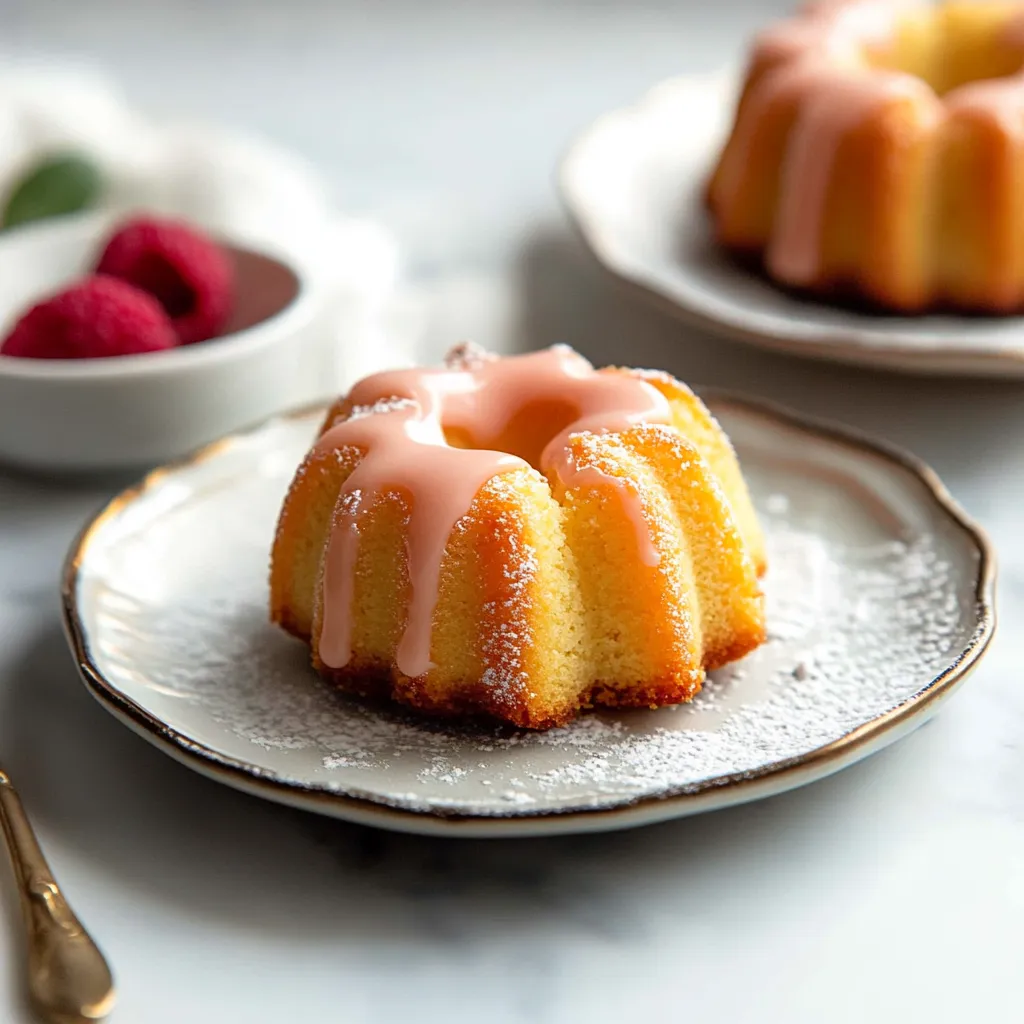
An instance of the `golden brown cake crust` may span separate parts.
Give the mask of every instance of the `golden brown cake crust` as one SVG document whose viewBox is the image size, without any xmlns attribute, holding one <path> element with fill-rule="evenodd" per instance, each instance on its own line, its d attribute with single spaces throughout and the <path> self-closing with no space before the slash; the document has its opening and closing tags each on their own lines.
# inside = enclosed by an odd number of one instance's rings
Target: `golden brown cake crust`
<svg viewBox="0 0 1024 1024">
<path fill-rule="evenodd" d="M 627 690 L 617 683 L 611 684 L 595 681 L 588 692 L 580 694 L 577 706 L 564 708 L 559 714 L 538 714 L 530 702 L 521 697 L 498 698 L 494 690 L 477 680 L 456 684 L 445 697 L 438 697 L 424 688 L 420 681 L 403 676 L 392 665 L 380 664 L 336 670 L 320 666 L 318 670 L 325 680 L 345 693 L 383 703 L 394 702 L 438 718 L 488 718 L 523 728 L 541 730 L 568 724 L 583 710 L 599 707 L 621 709 L 650 709 L 687 702 L 699 692 L 701 683 L 688 679 L 647 680 Z"/>
<path fill-rule="evenodd" d="M 592 682 L 589 691 L 580 694 L 578 706 L 565 709 L 558 715 L 538 715 L 530 702 L 522 695 L 499 694 L 478 679 L 457 681 L 446 696 L 440 698 L 423 686 L 422 681 L 404 676 L 391 664 L 383 662 L 352 665 L 342 669 L 331 669 L 314 661 L 318 672 L 329 683 L 345 693 L 383 703 L 394 702 L 440 718 L 488 717 L 523 728 L 546 729 L 567 724 L 582 710 L 598 707 L 618 709 L 650 709 L 688 702 L 700 691 L 701 683 L 691 678 L 670 678 L 647 680 L 623 690 L 621 683 Z M 707 652 L 705 669 L 711 670 L 740 659 L 765 641 L 764 628 L 738 638 L 727 648 Z"/>
</svg>

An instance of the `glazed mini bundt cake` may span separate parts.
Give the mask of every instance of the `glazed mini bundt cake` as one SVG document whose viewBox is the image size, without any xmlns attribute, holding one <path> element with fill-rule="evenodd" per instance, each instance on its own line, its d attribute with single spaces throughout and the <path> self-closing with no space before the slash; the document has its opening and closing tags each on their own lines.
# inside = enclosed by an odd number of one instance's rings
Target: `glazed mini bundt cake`
<svg viewBox="0 0 1024 1024">
<path fill-rule="evenodd" d="M 855 298 L 889 311 L 911 313 L 942 308 L 992 313 L 1016 312 L 1024 302 L 1024 3 L 951 3 L 938 6 L 877 0 L 833 0 L 810 6 L 794 18 L 769 29 L 756 39 L 732 130 L 707 189 L 717 240 L 734 254 L 760 262 L 776 283 L 824 297 Z"/>
<path fill-rule="evenodd" d="M 314 667 L 349 693 L 387 697 L 433 714 L 486 714 L 530 729 L 561 725 L 589 706 L 652 707 L 688 701 L 700 689 L 706 670 L 741 657 L 763 641 L 766 628 L 758 577 L 764 566 L 764 543 L 734 452 L 708 410 L 685 386 L 663 373 L 611 368 L 599 370 L 566 346 L 503 360 L 464 345 L 451 353 L 444 368 L 386 372 L 364 379 L 330 410 L 319 438 L 297 472 L 281 512 L 272 555 L 271 618 L 311 645 Z"/>
</svg>

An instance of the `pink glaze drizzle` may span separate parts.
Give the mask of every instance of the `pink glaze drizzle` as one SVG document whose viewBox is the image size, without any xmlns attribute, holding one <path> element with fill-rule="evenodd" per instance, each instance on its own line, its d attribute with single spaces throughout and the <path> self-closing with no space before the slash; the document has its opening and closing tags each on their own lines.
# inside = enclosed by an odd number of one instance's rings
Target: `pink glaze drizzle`
<svg viewBox="0 0 1024 1024">
<path fill-rule="evenodd" d="M 371 376 L 356 384 L 348 398 L 353 408 L 350 417 L 332 426 L 317 443 L 317 452 L 355 447 L 364 453 L 340 492 L 325 562 L 320 659 L 330 668 L 343 668 L 351 659 L 351 615 L 360 520 L 383 493 L 399 492 L 411 499 L 406 543 L 411 591 L 406 625 L 395 656 L 399 671 L 413 678 L 430 670 L 431 623 L 437 600 L 441 561 L 451 532 L 470 507 L 477 492 L 492 476 L 530 466 L 524 459 L 488 448 L 500 439 L 514 418 L 535 406 L 566 411 L 562 421 L 554 425 L 540 457 L 539 470 L 569 486 L 614 488 L 635 526 L 642 561 L 653 566 L 660 561 L 637 492 L 628 481 L 604 474 L 594 466 L 576 467 L 568 447 L 572 434 L 621 432 L 639 424 L 671 422 L 671 410 L 665 397 L 648 382 L 614 371 L 596 371 L 582 356 L 561 345 L 541 352 L 500 360 L 467 347 L 455 350 L 444 369 L 392 371 Z M 474 448 L 453 448 L 447 441 L 444 430 L 465 432 Z"/>
<path fill-rule="evenodd" d="M 935 105 L 938 101 L 927 84 L 909 74 L 872 68 L 866 59 L 871 50 L 886 45 L 903 10 L 921 4 L 873 0 L 838 0 L 811 5 L 803 14 L 762 32 L 755 46 L 753 64 L 765 70 L 749 98 L 751 110 L 742 122 L 747 133 L 736 138 L 736 155 L 722 182 L 729 203 L 741 186 L 750 151 L 764 114 L 786 95 L 795 91 L 809 98 L 801 107 L 782 171 L 777 213 L 765 262 L 774 276 L 796 286 L 811 283 L 820 270 L 820 241 L 831 173 L 841 139 L 883 105 L 905 96 L 925 96 Z"/>
<path fill-rule="evenodd" d="M 946 111 L 951 115 L 968 113 L 988 119 L 1014 139 L 1019 139 L 1024 132 L 1024 73 L 1019 72 L 1012 76 L 966 83 L 949 93 L 945 99 Z"/>
<path fill-rule="evenodd" d="M 841 141 L 875 112 L 895 99 L 917 95 L 928 97 L 931 92 L 924 83 L 908 75 L 893 72 L 856 70 L 842 71 L 827 65 L 807 63 L 794 69 L 806 85 L 809 98 L 802 110 L 791 140 L 782 174 L 776 224 L 766 256 L 767 267 L 773 275 L 790 284 L 807 285 L 815 280 L 819 272 L 823 220 L 836 156 Z"/>
</svg>

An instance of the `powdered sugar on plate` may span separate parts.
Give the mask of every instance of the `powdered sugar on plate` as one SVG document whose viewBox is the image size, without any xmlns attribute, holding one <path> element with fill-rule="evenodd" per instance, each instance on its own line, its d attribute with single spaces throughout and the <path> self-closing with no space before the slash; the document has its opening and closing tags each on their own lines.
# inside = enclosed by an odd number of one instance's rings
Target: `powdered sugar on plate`
<svg viewBox="0 0 1024 1024">
<path fill-rule="evenodd" d="M 269 625 L 266 612 L 266 559 L 277 509 L 291 473 L 288 458 L 266 458 L 268 452 L 302 454 L 311 426 L 302 420 L 273 424 L 209 460 L 169 476 L 99 530 L 82 564 L 78 604 L 91 655 L 108 684 L 189 739 L 268 778 L 415 811 L 502 816 L 600 808 L 700 789 L 800 759 L 910 699 L 957 661 L 981 625 L 975 599 L 979 555 L 912 473 L 849 449 L 841 460 L 832 446 L 741 411 L 719 414 L 736 441 L 768 538 L 770 569 L 765 581 L 770 639 L 756 653 L 712 676 L 692 704 L 655 711 L 586 714 L 570 726 L 541 733 L 428 722 L 404 711 L 367 706 L 334 693 L 309 668 L 306 648 Z M 800 440 L 798 459 L 785 445 Z"/>
</svg>

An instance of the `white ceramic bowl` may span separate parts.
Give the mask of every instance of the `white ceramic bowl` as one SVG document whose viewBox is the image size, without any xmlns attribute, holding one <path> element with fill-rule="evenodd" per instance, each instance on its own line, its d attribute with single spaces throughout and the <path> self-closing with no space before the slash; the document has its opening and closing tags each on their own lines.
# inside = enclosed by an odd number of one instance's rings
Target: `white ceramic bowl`
<svg viewBox="0 0 1024 1024">
<path fill-rule="evenodd" d="M 302 265 L 295 253 L 271 253 L 265 245 L 248 246 L 243 238 L 227 238 L 238 263 L 239 300 L 233 329 L 221 338 L 160 353 L 87 360 L 35 360 L 0 356 L 0 463 L 43 472 L 89 472 L 137 469 L 178 457 L 215 438 L 290 407 L 324 397 L 335 389 L 338 377 L 329 292 L 313 265 Z M 111 214 L 92 214 L 34 224 L 0 233 L 0 331 L 4 335 L 24 309 L 89 271 L 112 222 Z"/>
</svg>

